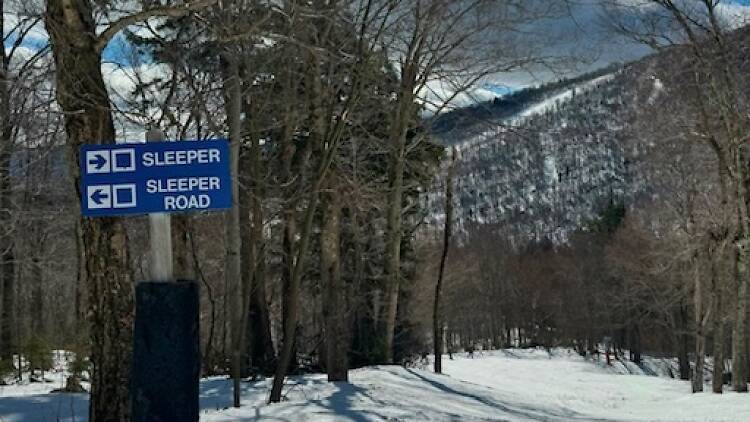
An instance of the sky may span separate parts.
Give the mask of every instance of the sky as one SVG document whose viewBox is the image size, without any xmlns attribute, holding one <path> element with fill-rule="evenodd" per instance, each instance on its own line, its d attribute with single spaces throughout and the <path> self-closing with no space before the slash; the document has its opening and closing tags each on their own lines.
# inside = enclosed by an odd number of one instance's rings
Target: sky
<svg viewBox="0 0 750 422">
<path fill-rule="evenodd" d="M 553 71 L 542 67 L 521 70 L 490 76 L 473 94 L 478 98 L 490 98 L 525 87 L 536 85 L 562 77 L 573 76 L 604 67 L 615 62 L 627 63 L 641 58 L 653 52 L 651 48 L 628 39 L 612 30 L 610 26 L 602 5 L 605 0 L 569 0 L 571 5 L 568 14 L 559 18 L 542 22 L 537 29 L 548 34 L 549 43 L 548 50 L 563 55 L 569 55 L 576 58 L 575 62 L 563 68 L 558 68 Z M 722 10 L 731 20 L 735 28 L 750 23 L 750 0 L 723 0 L 721 4 Z M 624 4 L 648 4 L 648 0 L 617 0 Z M 699 0 L 676 0 L 687 2 L 696 2 Z"/>
<path fill-rule="evenodd" d="M 541 51 L 546 55 L 576 58 L 563 66 L 556 66 L 552 69 L 546 66 L 520 69 L 490 76 L 481 81 L 471 92 L 456 99 L 454 105 L 459 106 L 490 99 L 524 87 L 533 86 L 552 80 L 573 76 L 603 67 L 615 62 L 628 62 L 641 58 L 652 51 L 647 47 L 633 42 L 613 32 L 606 24 L 607 20 L 601 5 L 614 0 L 567 0 L 569 6 L 568 13 L 553 19 L 548 19 L 537 22 L 528 30 L 547 36 Z M 115 38 L 103 53 L 105 75 L 111 82 L 112 87 L 124 94 L 132 84 L 132 80 L 126 73 L 131 64 L 127 59 L 130 49 L 121 36 Z M 741 26 L 750 21 L 750 0 L 723 0 L 720 4 L 725 15 L 730 16 L 735 26 Z M 29 51 L 35 51 L 48 41 L 42 25 L 38 24 L 24 42 L 23 47 Z M 649 0 L 615 0 L 623 5 L 648 4 Z M 18 18 L 7 12 L 4 16 L 6 31 Z M 440 96 L 448 96 L 449 87 L 430 86 Z M 6 41 L 6 46 L 12 44 L 15 39 L 12 34 Z M 689 4 L 699 0 L 676 0 Z M 546 2 L 551 0 L 524 0 Z"/>
<path fill-rule="evenodd" d="M 616 35 L 605 25 L 601 0 L 568 0 L 568 8 L 563 10 L 555 17 L 541 20 L 529 26 L 526 32 L 540 38 L 535 41 L 539 44 L 538 51 L 541 55 L 565 59 L 553 66 L 544 65 L 523 68 L 488 76 L 475 88 L 456 98 L 452 103 L 451 107 L 459 107 L 486 100 L 524 88 L 567 77 L 571 77 L 604 67 L 615 62 L 629 62 L 640 58 L 651 52 L 649 48 Z M 432 97 L 433 102 L 439 103 L 437 97 L 450 98 L 450 87 L 432 86 L 431 90 L 438 93 Z"/>
</svg>

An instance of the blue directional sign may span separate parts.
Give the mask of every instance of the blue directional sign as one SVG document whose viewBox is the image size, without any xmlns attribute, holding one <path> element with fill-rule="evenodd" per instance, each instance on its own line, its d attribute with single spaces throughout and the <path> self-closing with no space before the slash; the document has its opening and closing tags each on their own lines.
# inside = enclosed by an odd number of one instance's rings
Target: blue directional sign
<svg viewBox="0 0 750 422">
<path fill-rule="evenodd" d="M 133 144 L 85 145 L 80 148 L 82 215 L 91 217 L 162 212 L 183 212 L 230 208 L 232 205 L 229 148 L 227 140 L 206 140 L 202 141 L 157 142 Z"/>
</svg>

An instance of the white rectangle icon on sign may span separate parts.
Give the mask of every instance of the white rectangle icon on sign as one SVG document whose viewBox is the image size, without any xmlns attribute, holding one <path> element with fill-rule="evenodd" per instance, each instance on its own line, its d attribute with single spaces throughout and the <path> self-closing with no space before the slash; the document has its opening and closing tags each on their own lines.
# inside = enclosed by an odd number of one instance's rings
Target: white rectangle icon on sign
<svg viewBox="0 0 750 422">
<path fill-rule="evenodd" d="M 117 149 L 111 151 L 111 164 L 112 172 L 126 172 L 135 171 L 136 168 L 135 163 L 135 150 L 131 148 L 127 148 L 125 149 Z"/>
<path fill-rule="evenodd" d="M 87 151 L 85 159 L 86 159 L 86 171 L 88 174 L 92 174 L 109 173 L 111 169 L 110 162 L 110 151 L 104 150 L 98 151 Z"/>
<path fill-rule="evenodd" d="M 112 190 L 113 202 L 112 204 L 113 208 L 130 208 L 135 207 L 137 203 L 136 196 L 136 184 L 118 184 L 116 185 L 112 185 Z"/>
<path fill-rule="evenodd" d="M 87 203 L 88 209 L 104 209 L 111 208 L 111 185 L 92 185 L 87 187 Z"/>
</svg>

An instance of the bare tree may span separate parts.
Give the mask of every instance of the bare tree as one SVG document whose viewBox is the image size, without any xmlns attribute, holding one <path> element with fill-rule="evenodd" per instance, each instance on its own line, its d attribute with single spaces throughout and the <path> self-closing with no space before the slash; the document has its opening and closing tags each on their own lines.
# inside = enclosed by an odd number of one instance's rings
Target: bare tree
<svg viewBox="0 0 750 422">
<path fill-rule="evenodd" d="M 99 33 L 94 17 L 94 5 L 91 1 L 48 0 L 45 20 L 57 71 L 57 100 L 65 116 L 65 123 L 74 188 L 78 191 L 80 178 L 77 166 L 80 146 L 86 143 L 112 143 L 115 139 L 115 130 L 107 91 L 101 70 L 102 50 L 119 31 L 131 24 L 156 16 L 181 16 L 196 8 L 209 6 L 215 1 L 206 0 L 174 6 L 151 6 L 115 20 Z M 127 235 L 121 218 L 82 219 L 80 224 L 84 250 L 92 348 L 90 358 L 93 365 L 89 419 L 99 421 L 127 421 L 130 413 L 128 385 L 132 336 L 133 279 Z M 107 2 L 98 2 L 95 6 L 107 9 Z"/>
<path fill-rule="evenodd" d="M 383 357 L 386 362 L 393 361 L 393 343 L 401 275 L 401 244 L 404 233 L 403 219 L 404 177 L 407 154 L 424 139 L 409 135 L 419 123 L 421 109 L 420 102 L 429 104 L 435 113 L 450 106 L 455 97 L 463 94 L 488 75 L 517 68 L 542 59 L 533 52 L 533 42 L 521 42 L 510 35 L 517 26 L 552 12 L 555 2 L 551 2 L 538 9 L 526 2 L 472 0 L 459 2 L 443 0 L 411 0 L 399 2 L 385 47 L 395 57 L 400 75 L 400 84 L 395 94 L 395 100 L 386 147 L 389 155 L 389 167 L 387 208 L 386 249 L 384 257 L 385 279 L 385 296 L 383 334 Z M 451 87 L 445 93 L 437 93 L 435 85 Z"/>
<path fill-rule="evenodd" d="M 750 214 L 748 210 L 746 151 L 748 119 L 744 110 L 746 103 L 739 94 L 740 82 L 740 65 L 743 61 L 741 47 L 729 40 L 726 22 L 721 18 L 720 0 L 704 0 L 686 3 L 669 0 L 651 0 L 646 8 L 629 5 L 614 5 L 613 8 L 631 8 L 630 15 L 637 18 L 628 22 L 616 21 L 618 29 L 655 48 L 681 44 L 692 60 L 687 63 L 689 73 L 694 82 L 690 84 L 692 106 L 696 111 L 692 124 L 696 138 L 710 147 L 716 158 L 715 170 L 718 175 L 720 187 L 720 204 L 733 212 L 733 220 L 728 227 L 720 232 L 734 243 L 737 249 L 737 297 L 732 335 L 732 378 L 735 391 L 747 392 L 746 339 L 747 335 L 748 285 L 750 281 L 750 254 L 748 245 L 750 241 Z"/>
<path fill-rule="evenodd" d="M 35 66 L 48 51 L 47 47 L 26 57 L 21 50 L 30 33 L 42 18 L 39 4 L 32 2 L 24 5 L 11 1 L 0 1 L 0 10 L 4 15 L 13 13 L 18 19 L 11 26 L 6 26 L 6 19 L 0 24 L 4 45 L 11 45 L 0 53 L 0 225 L 3 231 L 0 235 L 0 295 L 2 299 L 2 312 L 0 316 L 0 359 L 8 362 L 18 345 L 13 337 L 15 310 L 14 298 L 15 292 L 14 282 L 17 277 L 13 237 L 13 214 L 12 189 L 10 169 L 11 161 L 19 126 L 21 104 L 25 103 L 23 97 L 28 95 L 24 79 L 33 71 Z"/>
<path fill-rule="evenodd" d="M 445 273 L 445 268 L 451 241 L 453 226 L 453 205 L 454 197 L 453 190 L 456 156 L 458 153 L 456 148 L 452 149 L 451 162 L 447 170 L 448 174 L 445 180 L 445 218 L 442 250 L 438 273 L 438 278 L 435 287 L 433 310 L 433 339 L 434 367 L 434 372 L 438 373 L 442 373 L 442 362 L 444 321 L 441 312 L 441 302 L 442 286 Z"/>
<path fill-rule="evenodd" d="M 292 245 L 293 257 L 290 261 L 289 278 L 284 294 L 284 334 L 269 402 L 280 402 L 284 378 L 292 360 L 300 307 L 300 283 L 306 268 L 313 229 L 314 218 L 319 204 L 321 191 L 327 183 L 333 163 L 352 115 L 367 93 L 367 83 L 372 71 L 374 55 L 383 32 L 382 28 L 393 7 L 392 3 L 369 0 L 362 2 L 337 2 L 316 5 L 316 11 L 305 23 L 307 34 L 302 37 L 305 47 L 302 53 L 310 120 L 308 148 L 303 154 L 304 170 L 310 153 L 315 153 L 317 158 L 308 171 L 311 175 L 299 226 L 293 222 L 296 213 L 292 209 L 284 215 L 290 220 L 285 223 L 297 233 L 298 240 L 286 239 Z M 350 5 L 354 8 L 353 19 L 347 18 Z M 322 81 L 321 75 L 327 75 Z"/>
</svg>

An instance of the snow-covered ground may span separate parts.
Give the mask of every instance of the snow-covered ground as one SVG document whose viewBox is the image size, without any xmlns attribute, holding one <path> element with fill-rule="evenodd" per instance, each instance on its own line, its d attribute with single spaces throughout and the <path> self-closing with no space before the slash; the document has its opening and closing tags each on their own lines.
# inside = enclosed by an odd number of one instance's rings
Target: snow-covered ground
<svg viewBox="0 0 750 422">
<path fill-rule="evenodd" d="M 222 378 L 204 379 L 201 384 L 201 419 L 205 421 L 384 421 L 726 421 L 750 421 L 750 396 L 728 392 L 722 395 L 707 393 L 693 395 L 687 382 L 656 376 L 622 374 L 623 369 L 585 360 L 571 352 L 556 349 L 551 355 L 542 350 L 508 350 L 478 354 L 472 359 L 462 355 L 444 361 L 445 375 L 436 375 L 426 370 L 387 366 L 371 367 L 351 371 L 349 383 L 327 384 L 324 375 L 309 375 L 289 380 L 285 391 L 287 400 L 277 405 L 265 405 L 270 380 L 243 384 L 243 408 L 231 409 L 231 383 Z M 30 384 L 0 387 L 0 421 L 85 421 L 87 398 L 84 394 L 71 395 L 47 394 L 61 382 L 57 380 L 49 384 Z"/>
</svg>

